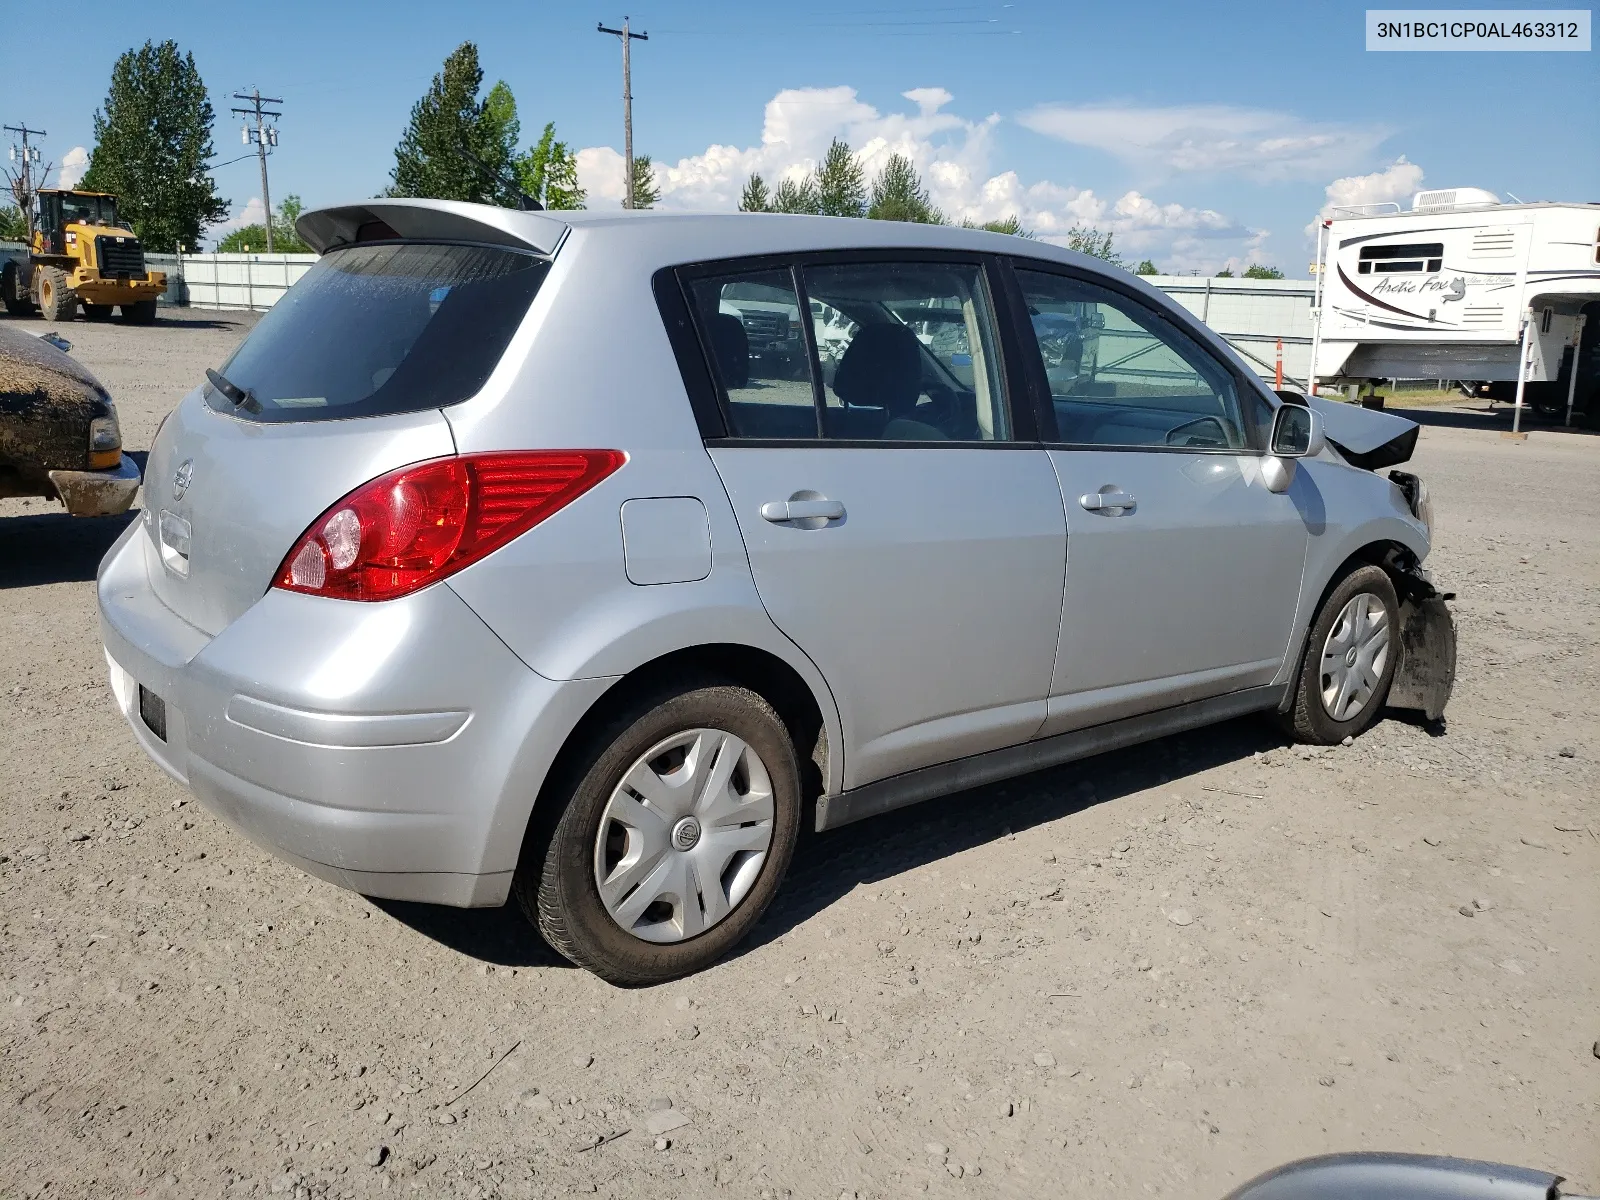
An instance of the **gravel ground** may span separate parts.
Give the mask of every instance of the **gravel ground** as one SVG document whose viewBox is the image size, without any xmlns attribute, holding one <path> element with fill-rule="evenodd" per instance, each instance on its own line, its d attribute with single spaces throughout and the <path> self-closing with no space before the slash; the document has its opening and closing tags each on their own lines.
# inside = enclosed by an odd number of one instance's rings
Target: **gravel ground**
<svg viewBox="0 0 1600 1200">
<path fill-rule="evenodd" d="M 1498 417 L 1430 410 L 1415 462 L 1436 497 L 1439 547 L 1429 565 L 1458 598 L 1462 666 L 1445 730 L 1388 720 L 1347 749 L 1292 749 L 1258 721 L 1241 721 L 925 805 L 804 842 L 786 890 L 744 950 L 699 978 L 623 992 L 551 959 L 512 910 L 463 912 L 370 901 L 301 875 L 222 827 L 143 757 L 111 704 L 96 634 L 92 574 L 122 521 L 75 521 L 44 501 L 0 503 L 0 935 L 0 1196 L 611 1196 L 864 1197 L 1148 1194 L 1214 1198 L 1265 1167 L 1315 1152 L 1374 1147 L 1463 1155 L 1551 1168 L 1600 1189 L 1600 926 L 1596 623 L 1600 610 L 1600 440 L 1553 431 L 1505 442 Z M 153 329 L 75 324 L 65 331 L 118 400 L 128 446 L 146 448 L 164 412 L 247 331 L 247 318 L 166 311 Z"/>
</svg>

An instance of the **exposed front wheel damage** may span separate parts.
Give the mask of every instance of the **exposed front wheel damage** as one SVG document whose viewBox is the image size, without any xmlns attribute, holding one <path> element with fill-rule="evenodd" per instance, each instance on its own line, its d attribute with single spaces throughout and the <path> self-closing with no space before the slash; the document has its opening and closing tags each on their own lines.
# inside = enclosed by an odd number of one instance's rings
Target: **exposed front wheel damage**
<svg viewBox="0 0 1600 1200">
<path fill-rule="evenodd" d="M 1441 719 L 1453 689 L 1456 667 L 1457 641 L 1455 625 L 1446 601 L 1454 598 L 1452 593 L 1440 593 L 1416 560 L 1408 555 L 1392 555 L 1387 565 L 1400 597 L 1399 623 L 1400 627 L 1398 662 L 1387 702 L 1393 708 L 1420 710 L 1430 722 Z"/>
</svg>

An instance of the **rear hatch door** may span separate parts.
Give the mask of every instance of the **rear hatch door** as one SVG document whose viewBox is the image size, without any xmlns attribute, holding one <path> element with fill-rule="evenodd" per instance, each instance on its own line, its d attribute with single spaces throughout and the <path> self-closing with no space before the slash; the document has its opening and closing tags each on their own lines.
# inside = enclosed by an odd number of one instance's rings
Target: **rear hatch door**
<svg viewBox="0 0 1600 1200">
<path fill-rule="evenodd" d="M 330 251 L 266 314 L 213 380 L 186 397 L 166 421 L 151 451 L 145 476 L 147 557 L 152 586 L 171 609 L 208 634 L 218 633 L 265 594 L 289 550 L 319 515 L 364 482 L 402 465 L 456 453 L 450 427 L 441 410 L 479 393 L 497 366 L 548 270 L 548 258 L 506 246 L 421 243 L 394 240 Z"/>
</svg>

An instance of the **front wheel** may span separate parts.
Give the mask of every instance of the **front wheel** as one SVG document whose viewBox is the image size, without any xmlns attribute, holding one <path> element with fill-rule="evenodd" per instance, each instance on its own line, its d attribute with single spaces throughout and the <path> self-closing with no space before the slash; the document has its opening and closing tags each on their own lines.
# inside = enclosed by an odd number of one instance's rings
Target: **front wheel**
<svg viewBox="0 0 1600 1200">
<path fill-rule="evenodd" d="M 46 319 L 53 322 L 74 320 L 77 312 L 78 297 L 71 287 L 68 275 L 59 268 L 45 267 L 40 269 L 38 276 L 39 307 Z"/>
<path fill-rule="evenodd" d="M 783 721 L 766 700 L 746 688 L 721 681 L 659 692 L 623 712 L 598 734 L 546 847 L 534 847 L 519 867 L 514 886 L 521 907 L 553 949 L 608 981 L 625 987 L 660 983 L 702 970 L 722 957 L 749 933 L 775 894 L 792 856 L 802 812 L 799 766 L 793 742 Z"/>
<path fill-rule="evenodd" d="M 1381 568 L 1368 565 L 1352 571 L 1330 592 L 1311 627 L 1291 707 L 1282 719 L 1287 731 L 1299 741 L 1330 746 L 1364 730 L 1377 719 L 1387 698 L 1398 659 L 1398 599 L 1391 579 Z"/>
</svg>

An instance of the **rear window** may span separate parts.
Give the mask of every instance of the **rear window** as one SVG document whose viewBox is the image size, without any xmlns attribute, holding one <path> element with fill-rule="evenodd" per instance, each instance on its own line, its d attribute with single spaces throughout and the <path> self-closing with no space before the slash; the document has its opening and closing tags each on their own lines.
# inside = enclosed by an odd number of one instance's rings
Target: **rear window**
<svg viewBox="0 0 1600 1200">
<path fill-rule="evenodd" d="M 327 253 L 268 312 L 220 371 L 230 383 L 252 394 L 255 404 L 237 405 L 208 383 L 206 401 L 218 411 L 261 422 L 300 422 L 392 414 L 455 404 L 476 394 L 489 378 L 550 268 L 547 259 L 499 247 L 398 243 L 356 246 Z"/>
</svg>

